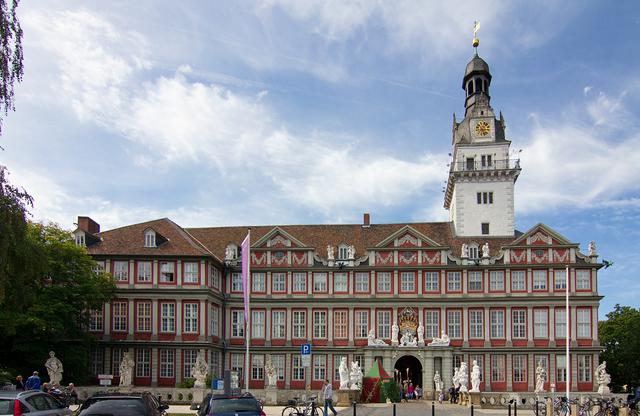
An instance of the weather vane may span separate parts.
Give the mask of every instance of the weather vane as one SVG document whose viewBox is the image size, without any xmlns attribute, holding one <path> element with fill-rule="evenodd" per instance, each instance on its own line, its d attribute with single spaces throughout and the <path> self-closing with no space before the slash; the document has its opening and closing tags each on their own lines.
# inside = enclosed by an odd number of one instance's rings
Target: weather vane
<svg viewBox="0 0 640 416">
<path fill-rule="evenodd" d="M 477 52 L 477 48 L 479 44 L 480 41 L 479 40 L 477 37 L 477 33 L 480 28 L 480 21 L 476 20 L 475 22 L 474 20 L 474 27 L 473 31 L 474 33 L 474 37 L 472 43 L 473 47 L 476 48 L 476 54 Z"/>
</svg>

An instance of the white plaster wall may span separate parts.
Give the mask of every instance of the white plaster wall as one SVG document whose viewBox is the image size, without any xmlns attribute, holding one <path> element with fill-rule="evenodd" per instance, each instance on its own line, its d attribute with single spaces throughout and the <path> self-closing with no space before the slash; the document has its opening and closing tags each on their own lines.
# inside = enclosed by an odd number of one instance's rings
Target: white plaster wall
<svg viewBox="0 0 640 416">
<path fill-rule="evenodd" d="M 455 225 L 457 236 L 482 236 L 481 223 L 486 222 L 490 223 L 489 236 L 500 236 L 513 235 L 514 229 L 514 184 L 511 179 L 499 181 L 465 182 L 457 181 L 453 194 L 450 215 Z M 493 192 L 493 204 L 477 204 L 477 192 Z"/>
</svg>

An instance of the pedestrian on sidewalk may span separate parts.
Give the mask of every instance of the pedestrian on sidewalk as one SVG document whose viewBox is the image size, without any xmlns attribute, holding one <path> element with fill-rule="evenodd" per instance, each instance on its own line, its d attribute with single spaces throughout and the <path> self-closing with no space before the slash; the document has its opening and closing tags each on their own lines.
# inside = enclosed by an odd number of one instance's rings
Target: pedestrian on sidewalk
<svg viewBox="0 0 640 416">
<path fill-rule="evenodd" d="M 41 381 L 38 374 L 38 371 L 34 371 L 32 376 L 29 377 L 25 385 L 25 389 L 28 390 L 40 390 L 41 388 Z"/>
<path fill-rule="evenodd" d="M 15 386 L 17 391 L 23 391 L 25 390 L 25 386 L 23 381 L 23 377 L 20 375 L 19 374 L 16 378 Z"/>
<path fill-rule="evenodd" d="M 333 405 L 333 388 L 331 383 L 326 379 L 323 389 L 322 396 L 324 400 L 324 416 L 328 416 L 328 408 L 332 411 L 334 416 L 337 416 L 338 412 L 335 409 Z"/>
</svg>

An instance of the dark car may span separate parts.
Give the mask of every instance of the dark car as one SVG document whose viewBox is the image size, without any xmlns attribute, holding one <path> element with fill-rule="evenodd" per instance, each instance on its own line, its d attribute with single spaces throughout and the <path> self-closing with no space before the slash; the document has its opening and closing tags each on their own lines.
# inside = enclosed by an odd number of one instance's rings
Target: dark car
<svg viewBox="0 0 640 416">
<path fill-rule="evenodd" d="M 259 401 L 251 395 L 236 396 L 214 395 L 208 394 L 204 399 L 200 405 L 196 404 L 191 406 L 191 410 L 197 410 L 197 416 L 266 416 Z"/>
<path fill-rule="evenodd" d="M 0 416 L 22 416 L 23 414 L 31 416 L 66 416 L 72 414 L 71 410 L 52 396 L 44 392 L 38 390 L 16 391 L 4 390 L 0 392 Z"/>
<path fill-rule="evenodd" d="M 82 416 L 98 415 L 103 416 L 160 416 L 165 414 L 168 406 L 160 403 L 157 398 L 147 391 L 143 393 L 96 393 L 85 401 L 77 411 L 75 415 Z"/>
</svg>

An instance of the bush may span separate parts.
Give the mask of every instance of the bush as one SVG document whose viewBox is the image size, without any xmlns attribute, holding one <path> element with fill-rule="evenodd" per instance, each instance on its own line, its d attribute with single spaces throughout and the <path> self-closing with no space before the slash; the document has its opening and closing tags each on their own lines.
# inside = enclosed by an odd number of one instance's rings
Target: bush
<svg viewBox="0 0 640 416">
<path fill-rule="evenodd" d="M 193 378 L 185 378 L 176 386 L 179 388 L 192 388 L 194 387 L 195 379 Z"/>
<path fill-rule="evenodd" d="M 393 380 L 384 380 L 381 385 L 381 399 L 384 403 L 388 398 L 392 402 L 396 403 L 400 401 L 400 397 L 397 383 Z"/>
</svg>

